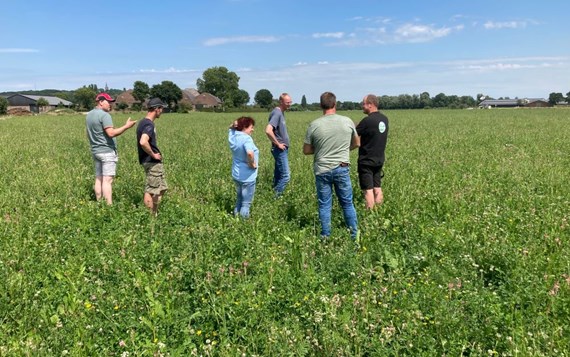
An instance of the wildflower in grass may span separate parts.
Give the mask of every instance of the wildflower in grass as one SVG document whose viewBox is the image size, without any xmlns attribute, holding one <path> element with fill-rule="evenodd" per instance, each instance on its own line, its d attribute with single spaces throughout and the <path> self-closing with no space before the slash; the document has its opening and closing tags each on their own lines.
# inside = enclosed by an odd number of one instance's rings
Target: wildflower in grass
<svg viewBox="0 0 570 357">
<path fill-rule="evenodd" d="M 89 302 L 87 301 L 84 303 L 84 307 L 88 310 L 92 309 L 93 305 Z"/>
<path fill-rule="evenodd" d="M 120 340 L 119 342 L 119 346 L 123 348 L 126 347 L 126 344 L 124 340 Z"/>
<path fill-rule="evenodd" d="M 197 337 L 198 336 L 202 335 L 202 331 L 201 330 L 197 330 L 196 333 Z"/>
</svg>

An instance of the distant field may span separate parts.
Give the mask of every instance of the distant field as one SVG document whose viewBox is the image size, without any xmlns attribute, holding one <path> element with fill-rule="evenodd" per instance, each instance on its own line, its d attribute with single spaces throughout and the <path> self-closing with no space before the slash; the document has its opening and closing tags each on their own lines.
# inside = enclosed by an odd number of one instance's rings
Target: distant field
<svg viewBox="0 0 570 357">
<path fill-rule="evenodd" d="M 358 216 L 364 247 L 355 252 L 338 207 L 334 206 L 332 242 L 324 246 L 317 238 L 319 230 L 311 157 L 302 155 L 302 142 L 308 123 L 320 113 L 286 113 L 292 143 L 289 154 L 293 178 L 283 199 L 275 201 L 271 191 L 273 161 L 264 131 L 268 113 L 252 113 L 257 122 L 253 137 L 261 152 L 258 185 L 249 222 L 230 217 L 235 198 L 230 172 L 231 156 L 227 143 L 227 127 L 238 114 L 197 113 L 164 115 L 157 122 L 158 142 L 163 154 L 170 189 L 163 201 L 158 219 L 151 219 L 142 203 L 144 173 L 137 160 L 134 129 L 118 138 L 120 160 L 114 190 L 114 206 L 108 207 L 92 201 L 93 168 L 85 134 L 84 115 L 18 117 L 0 120 L 0 282 L 0 355 L 57 355 L 90 356 L 98 355 L 335 356 L 462 356 L 569 356 L 570 347 L 570 184 L 570 111 L 551 109 L 516 109 L 508 110 L 454 110 L 388 111 L 390 130 L 384 181 L 385 205 L 367 213 L 357 187 L 356 170 L 352 170 Z M 364 116 L 360 111 L 342 113 L 358 121 Z M 123 124 L 128 115 L 114 114 L 115 125 Z"/>
</svg>

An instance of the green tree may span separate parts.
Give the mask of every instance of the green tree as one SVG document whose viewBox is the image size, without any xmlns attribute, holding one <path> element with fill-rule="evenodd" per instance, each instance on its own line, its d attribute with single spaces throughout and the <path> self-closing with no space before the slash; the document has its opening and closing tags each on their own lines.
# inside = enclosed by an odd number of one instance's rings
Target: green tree
<svg viewBox="0 0 570 357">
<path fill-rule="evenodd" d="M 211 67 L 204 71 L 202 77 L 197 80 L 197 90 L 201 93 L 209 93 L 219 98 L 223 101 L 223 105 L 231 107 L 234 103 L 234 96 L 238 95 L 239 87 L 239 78 L 235 72 L 230 71 L 225 67 Z"/>
<path fill-rule="evenodd" d="M 554 93 L 550 93 L 549 98 L 549 103 L 553 105 L 564 100 L 564 97 L 562 93 L 558 93 L 552 92 Z"/>
<path fill-rule="evenodd" d="M 307 102 L 306 97 L 307 96 L 303 95 L 301 101 L 301 107 L 304 109 L 308 108 L 307 107 Z"/>
<path fill-rule="evenodd" d="M 250 97 L 248 92 L 240 88 L 237 92 L 232 95 L 233 102 L 233 106 L 236 107 L 240 107 L 244 106 L 250 101 Z"/>
<path fill-rule="evenodd" d="M 45 99 L 46 98 L 40 97 L 37 102 L 38 111 L 41 113 L 43 111 L 45 107 L 49 106 L 49 102 Z"/>
<path fill-rule="evenodd" d="M 183 98 L 182 90 L 175 84 L 170 81 L 162 81 L 161 84 L 154 85 L 150 90 L 151 97 L 157 97 L 159 98 L 168 104 L 172 111 L 177 111 L 178 102 Z"/>
<path fill-rule="evenodd" d="M 74 91 L 75 102 L 80 109 L 90 109 L 93 107 L 97 93 L 98 92 L 91 87 L 84 86 Z"/>
<path fill-rule="evenodd" d="M 150 89 L 147 83 L 140 81 L 135 81 L 133 85 L 133 90 L 132 94 L 135 99 L 141 103 L 143 103 L 148 97 L 150 93 Z"/>
<path fill-rule="evenodd" d="M 443 108 L 448 106 L 449 102 L 448 97 L 443 93 L 439 93 L 433 98 L 432 103 L 433 107 L 438 108 Z"/>
<path fill-rule="evenodd" d="M 273 101 L 273 96 L 271 92 L 267 89 L 261 89 L 256 92 L 254 99 L 255 103 L 260 106 L 266 108 L 270 108 Z"/>
<path fill-rule="evenodd" d="M 570 104 L 570 92 L 569 92 L 567 93 L 566 94 L 566 102 Z"/>
<path fill-rule="evenodd" d="M 0 96 L 0 115 L 4 115 L 7 114 L 7 109 L 9 105 L 9 104 L 8 100 L 4 97 Z"/>
</svg>

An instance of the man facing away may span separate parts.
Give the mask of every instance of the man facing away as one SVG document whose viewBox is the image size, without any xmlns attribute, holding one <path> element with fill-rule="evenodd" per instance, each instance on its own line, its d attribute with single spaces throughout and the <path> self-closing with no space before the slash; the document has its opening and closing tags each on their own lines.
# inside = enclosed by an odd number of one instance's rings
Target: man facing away
<svg viewBox="0 0 570 357">
<path fill-rule="evenodd" d="M 145 171 L 146 177 L 144 195 L 144 204 L 151 212 L 156 217 L 160 201 L 168 187 L 165 179 L 161 153 L 157 146 L 156 133 L 154 122 L 159 118 L 163 110 L 166 105 L 158 98 L 151 98 L 147 104 L 147 113 L 145 118 L 140 121 L 137 127 L 137 145 L 139 162 L 143 167 Z"/>
<path fill-rule="evenodd" d="M 272 144 L 271 151 L 275 161 L 273 187 L 276 197 L 280 197 L 290 179 L 290 172 L 288 158 L 288 150 L 290 143 L 286 125 L 284 112 L 289 109 L 292 103 L 291 97 L 287 93 L 283 93 L 279 98 L 279 106 L 274 108 L 270 114 L 268 124 L 266 127 L 265 132 Z"/>
<path fill-rule="evenodd" d="M 320 104 L 324 115 L 310 123 L 304 140 L 303 153 L 307 155 L 314 154 L 314 162 L 313 166 L 317 193 L 319 217 L 321 225 L 321 238 L 326 239 L 331 235 L 331 218 L 333 187 L 344 215 L 345 222 L 350 230 L 351 236 L 358 244 L 358 226 L 356 211 L 353 202 L 353 194 L 349 168 L 350 164 L 349 151 L 358 147 L 360 143 L 353 121 L 347 117 L 336 114 L 336 96 L 330 92 L 324 92 L 320 98 Z"/>
<path fill-rule="evenodd" d="M 103 197 L 108 205 L 112 205 L 112 186 L 113 180 L 116 174 L 116 169 L 118 158 L 116 142 L 115 138 L 136 124 L 130 117 L 122 127 L 116 128 L 113 125 L 112 119 L 109 113 L 111 109 L 111 103 L 116 102 L 108 93 L 99 93 L 96 97 L 96 107 L 87 114 L 86 119 L 86 128 L 95 167 L 95 179 L 94 190 L 97 202 Z"/>
<path fill-rule="evenodd" d="M 379 104 L 377 95 L 369 94 L 364 97 L 362 102 L 363 112 L 368 115 L 356 126 L 356 129 L 361 141 L 361 145 L 359 149 L 358 164 L 358 169 L 359 183 L 365 199 L 365 204 L 367 209 L 372 209 L 376 205 L 381 205 L 383 202 L 383 192 L 381 186 L 381 180 L 383 176 L 383 166 L 385 159 L 385 150 L 387 142 L 389 125 L 387 117 L 379 112 L 378 108 Z"/>
</svg>

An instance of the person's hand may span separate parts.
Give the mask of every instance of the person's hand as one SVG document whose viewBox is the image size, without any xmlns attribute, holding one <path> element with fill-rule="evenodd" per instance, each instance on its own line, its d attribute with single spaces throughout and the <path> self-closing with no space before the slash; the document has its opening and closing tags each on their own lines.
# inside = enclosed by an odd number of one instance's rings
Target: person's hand
<svg viewBox="0 0 570 357">
<path fill-rule="evenodd" d="M 237 120 L 235 120 L 230 126 L 229 128 L 231 129 L 235 129 L 237 126 Z"/>
<path fill-rule="evenodd" d="M 152 154 L 153 159 L 158 160 L 160 160 L 161 162 L 162 158 L 160 153 L 153 153 L 153 156 Z"/>
<path fill-rule="evenodd" d="M 277 147 L 282 151 L 284 151 L 286 149 L 286 145 L 285 145 L 282 143 L 278 143 Z"/>
<path fill-rule="evenodd" d="M 136 120 L 133 120 L 129 117 L 127 120 L 127 121 L 125 125 L 127 128 L 131 128 L 132 127 L 136 124 Z"/>
</svg>

